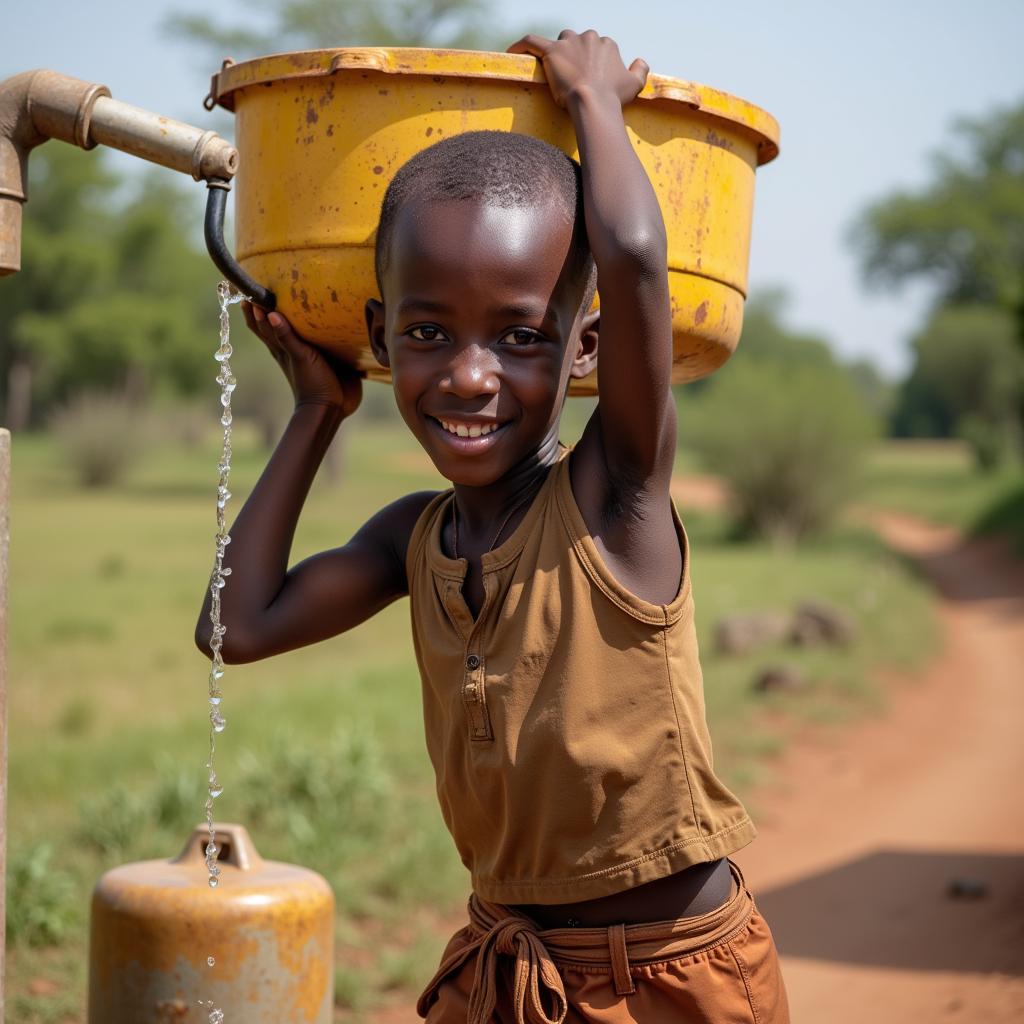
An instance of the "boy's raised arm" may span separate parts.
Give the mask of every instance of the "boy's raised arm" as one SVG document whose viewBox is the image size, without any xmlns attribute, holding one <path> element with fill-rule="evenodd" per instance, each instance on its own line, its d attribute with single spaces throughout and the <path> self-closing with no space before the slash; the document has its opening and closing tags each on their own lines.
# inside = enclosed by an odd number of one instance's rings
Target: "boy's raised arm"
<svg viewBox="0 0 1024 1024">
<path fill-rule="evenodd" d="M 671 391 L 672 338 L 667 269 L 667 244 L 663 218 L 655 193 L 625 130 L 621 107 L 633 100 L 645 84 L 649 67 L 639 58 L 626 69 L 615 43 L 591 30 L 578 35 L 566 29 L 556 41 L 529 34 L 510 48 L 510 52 L 529 53 L 541 59 L 554 99 L 569 112 L 575 128 L 581 157 L 587 235 L 597 266 L 600 297 L 599 400 L 598 424 L 603 455 L 609 472 L 643 490 L 667 488 L 675 451 L 676 429 L 675 407 Z"/>
<path fill-rule="evenodd" d="M 245 303 L 244 314 L 251 329 L 264 341 L 290 382 L 296 402 L 294 413 L 271 459 L 230 530 L 231 542 L 225 553 L 225 564 L 232 572 L 221 595 L 221 619 L 227 630 L 222 648 L 226 662 L 252 661 L 315 642 L 353 627 L 405 593 L 404 547 L 429 494 L 412 494 L 392 504 L 368 521 L 346 545 L 308 558 L 288 571 L 288 560 L 298 518 L 323 457 L 340 424 L 359 405 L 362 384 L 353 371 L 329 365 L 321 351 L 299 340 L 281 314 L 267 315 Z M 196 626 L 196 644 L 207 654 L 211 632 L 209 591 Z"/>
</svg>

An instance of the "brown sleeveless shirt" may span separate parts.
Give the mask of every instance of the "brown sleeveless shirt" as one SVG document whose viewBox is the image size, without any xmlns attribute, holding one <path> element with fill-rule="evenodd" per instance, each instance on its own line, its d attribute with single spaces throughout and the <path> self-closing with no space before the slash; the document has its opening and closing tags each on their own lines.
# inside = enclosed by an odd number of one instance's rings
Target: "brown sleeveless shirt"
<svg viewBox="0 0 1024 1024">
<path fill-rule="evenodd" d="M 685 569 L 677 596 L 666 606 L 643 601 L 618 583 L 601 558 L 572 494 L 567 456 L 552 468 L 518 528 L 498 547 L 482 556 L 485 601 L 475 622 L 460 592 L 468 563 L 445 556 L 440 537 L 454 497 L 450 490 L 432 500 L 418 521 L 408 548 L 407 565 L 414 642 L 422 680 L 426 738 L 443 815 L 478 895 L 492 902 L 549 904 L 580 901 L 611 894 L 732 853 L 754 838 L 755 829 L 741 804 L 714 774 L 694 627 L 687 536 L 673 509 Z"/>
</svg>

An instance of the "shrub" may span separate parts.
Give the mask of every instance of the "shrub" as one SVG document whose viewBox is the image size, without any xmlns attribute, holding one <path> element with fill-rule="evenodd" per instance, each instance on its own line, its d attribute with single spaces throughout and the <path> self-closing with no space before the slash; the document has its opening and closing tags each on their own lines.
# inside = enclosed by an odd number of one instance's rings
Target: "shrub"
<svg viewBox="0 0 1024 1024">
<path fill-rule="evenodd" d="M 7 877 L 6 926 L 8 939 L 12 945 L 22 944 L 34 947 L 56 945 L 63 939 L 75 920 L 76 895 L 74 883 L 69 875 L 51 866 L 53 847 L 50 843 L 43 842 L 24 848 L 13 848 L 9 859 Z"/>
<path fill-rule="evenodd" d="M 860 457 L 873 433 L 873 422 L 854 386 L 841 369 L 824 365 L 790 364 L 767 360 L 733 365 L 687 408 L 683 407 L 683 431 L 709 469 L 722 476 L 730 486 L 739 534 L 757 534 L 778 541 L 792 542 L 827 525 L 855 485 Z"/>
<path fill-rule="evenodd" d="M 956 430 L 957 435 L 968 444 L 974 456 L 976 467 L 983 472 L 989 472 L 995 469 L 1004 458 L 1006 447 L 1006 431 L 997 423 L 984 416 L 975 414 L 966 414 L 957 421 Z"/>
<path fill-rule="evenodd" d="M 102 854 L 109 860 L 122 860 L 139 843 L 139 837 L 146 834 L 151 825 L 152 815 L 148 800 L 117 784 L 92 799 L 84 801 L 80 809 L 80 822 L 77 839 Z"/>
<path fill-rule="evenodd" d="M 60 449 L 80 484 L 89 487 L 108 486 L 122 479 L 127 470 L 141 457 L 148 444 L 143 414 L 138 406 L 119 396 L 107 394 L 83 393 L 55 413 L 52 419 L 52 426 Z"/>
</svg>

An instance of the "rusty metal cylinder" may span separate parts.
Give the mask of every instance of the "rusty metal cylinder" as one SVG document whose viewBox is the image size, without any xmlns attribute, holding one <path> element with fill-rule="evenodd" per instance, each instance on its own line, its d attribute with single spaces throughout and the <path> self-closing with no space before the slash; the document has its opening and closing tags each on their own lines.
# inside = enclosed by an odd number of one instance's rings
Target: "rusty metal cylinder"
<svg viewBox="0 0 1024 1024">
<path fill-rule="evenodd" d="M 225 823 L 215 827 L 221 870 L 219 887 L 210 889 L 203 852 L 210 834 L 204 824 L 195 829 L 178 858 L 127 864 L 105 873 L 94 890 L 91 915 L 88 1023 L 96 1024 L 207 1024 L 212 1007 L 222 1010 L 225 1024 L 328 1024 L 332 1020 L 334 901 L 330 887 L 320 875 L 296 866 L 261 859 L 244 827 Z"/>
</svg>

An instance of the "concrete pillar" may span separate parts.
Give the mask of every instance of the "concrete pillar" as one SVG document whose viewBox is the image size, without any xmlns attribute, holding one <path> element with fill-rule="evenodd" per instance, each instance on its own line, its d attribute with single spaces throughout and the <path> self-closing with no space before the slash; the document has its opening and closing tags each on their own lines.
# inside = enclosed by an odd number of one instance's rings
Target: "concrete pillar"
<svg viewBox="0 0 1024 1024">
<path fill-rule="evenodd" d="M 4 1009 L 6 881 L 7 740 L 7 678 L 6 673 L 9 516 L 11 434 L 6 430 L 0 427 L 0 1020 L 6 1019 Z"/>
</svg>

